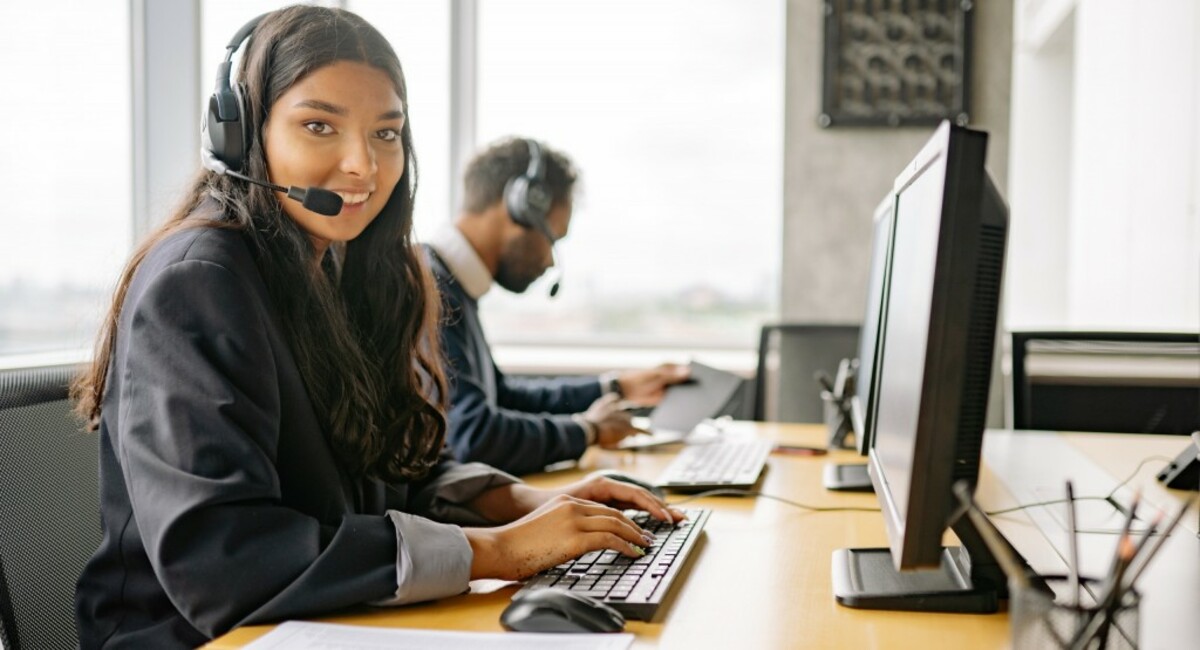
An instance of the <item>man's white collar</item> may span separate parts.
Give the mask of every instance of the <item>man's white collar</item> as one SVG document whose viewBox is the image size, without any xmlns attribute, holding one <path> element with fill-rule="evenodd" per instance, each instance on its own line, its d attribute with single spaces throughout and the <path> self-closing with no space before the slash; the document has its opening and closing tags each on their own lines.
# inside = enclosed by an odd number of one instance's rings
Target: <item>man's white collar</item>
<svg viewBox="0 0 1200 650">
<path fill-rule="evenodd" d="M 493 284 L 493 278 L 483 261 L 462 232 L 451 222 L 439 229 L 426 243 L 434 250 L 469 296 L 474 300 L 478 300 L 489 291 Z"/>
</svg>

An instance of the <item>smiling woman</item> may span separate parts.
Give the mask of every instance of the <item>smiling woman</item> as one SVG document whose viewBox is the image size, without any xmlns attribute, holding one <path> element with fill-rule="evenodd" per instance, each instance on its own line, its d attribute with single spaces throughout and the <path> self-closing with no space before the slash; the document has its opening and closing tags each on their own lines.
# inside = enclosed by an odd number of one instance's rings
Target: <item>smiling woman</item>
<svg viewBox="0 0 1200 650">
<path fill-rule="evenodd" d="M 471 578 L 520 579 L 587 552 L 609 548 L 634 558 L 651 538 L 627 517 L 599 500 L 650 511 L 663 520 L 681 516 L 643 489 L 596 477 L 555 491 L 533 489 L 486 465 L 453 463 L 443 456 L 446 388 L 436 329 L 439 301 L 411 235 L 415 164 L 403 71 L 389 43 L 363 19 L 344 10 L 297 6 L 264 15 L 239 30 L 229 54 L 249 39 L 237 75 L 221 76 L 205 124 L 208 166 L 193 182 L 184 205 L 134 253 L 117 287 L 92 365 L 74 387 L 80 410 L 100 433 L 102 542 L 78 582 L 76 607 L 82 647 L 193 647 L 238 625 L 306 616 L 363 603 L 410 603 L 462 593 Z M 261 179 L 338 194 L 344 205 L 330 217 L 259 184 Z"/>
</svg>

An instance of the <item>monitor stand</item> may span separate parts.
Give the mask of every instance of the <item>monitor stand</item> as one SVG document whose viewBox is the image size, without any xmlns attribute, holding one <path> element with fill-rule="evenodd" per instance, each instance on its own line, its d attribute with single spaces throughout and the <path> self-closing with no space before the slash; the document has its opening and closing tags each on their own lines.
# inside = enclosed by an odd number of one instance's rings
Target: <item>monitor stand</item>
<svg viewBox="0 0 1200 650">
<path fill-rule="evenodd" d="M 844 464 L 829 463 L 824 466 L 823 483 L 825 489 L 833 491 L 868 492 L 875 492 L 869 476 L 866 463 Z"/>
<path fill-rule="evenodd" d="M 999 611 L 999 602 L 1008 598 L 1007 579 L 971 521 L 966 516 L 960 516 L 952 527 L 964 546 L 943 548 L 938 569 L 908 572 L 896 571 L 889 548 L 839 549 L 833 553 L 833 590 L 838 604 L 853 608 L 908 611 L 971 613 L 993 613 Z M 1036 588 L 1052 594 L 1048 586 L 1030 570 L 1024 559 L 1012 549 Z"/>
</svg>

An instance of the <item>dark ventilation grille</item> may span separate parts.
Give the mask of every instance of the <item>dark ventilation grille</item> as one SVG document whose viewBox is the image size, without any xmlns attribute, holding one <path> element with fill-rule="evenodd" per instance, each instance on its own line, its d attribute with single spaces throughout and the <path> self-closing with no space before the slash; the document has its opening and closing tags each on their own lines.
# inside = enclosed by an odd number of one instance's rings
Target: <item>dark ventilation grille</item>
<svg viewBox="0 0 1200 650">
<path fill-rule="evenodd" d="M 972 300 L 968 336 L 968 366 L 963 388 L 954 478 L 974 481 L 978 475 L 982 441 L 981 432 L 985 425 L 999 300 L 1006 231 L 1002 227 L 982 225 L 978 268 Z"/>
<path fill-rule="evenodd" d="M 73 415 L 66 391 L 75 366 L 0 372 L 0 593 L 0 626 L 6 650 L 72 648 L 78 645 L 73 606 L 75 585 L 84 565 L 100 542 L 98 499 L 98 435 L 81 432 L 81 424 Z"/>
</svg>

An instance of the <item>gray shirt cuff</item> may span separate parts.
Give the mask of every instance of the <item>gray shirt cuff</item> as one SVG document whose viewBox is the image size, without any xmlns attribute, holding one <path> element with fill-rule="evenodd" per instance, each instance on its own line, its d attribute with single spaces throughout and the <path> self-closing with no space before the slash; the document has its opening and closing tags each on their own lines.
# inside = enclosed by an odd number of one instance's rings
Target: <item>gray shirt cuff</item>
<svg viewBox="0 0 1200 650">
<path fill-rule="evenodd" d="M 395 528 L 397 544 L 396 574 L 398 587 L 392 598 L 371 603 L 382 606 L 407 604 L 437 599 L 464 593 L 468 588 L 473 554 L 464 532 L 458 526 L 437 523 L 416 515 L 388 509 L 387 514 Z"/>
<path fill-rule="evenodd" d="M 496 522 L 489 521 L 470 508 L 468 504 L 484 492 L 498 487 L 521 482 L 515 477 L 483 463 L 465 463 L 451 468 L 437 477 L 431 487 L 433 491 L 433 498 L 428 508 L 429 515 L 436 520 L 470 526 L 495 525 Z"/>
</svg>

